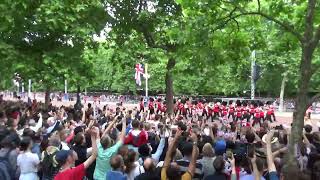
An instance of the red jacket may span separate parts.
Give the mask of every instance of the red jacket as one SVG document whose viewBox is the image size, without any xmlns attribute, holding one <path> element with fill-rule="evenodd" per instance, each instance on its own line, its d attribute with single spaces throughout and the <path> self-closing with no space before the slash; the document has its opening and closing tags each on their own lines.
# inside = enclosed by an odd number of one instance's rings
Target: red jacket
<svg viewBox="0 0 320 180">
<path fill-rule="evenodd" d="M 136 136 L 131 133 L 133 132 L 129 132 L 128 136 L 125 138 L 124 143 L 125 144 L 130 144 L 136 147 L 138 147 L 142 145 L 147 143 L 147 133 L 143 130 Z"/>
</svg>

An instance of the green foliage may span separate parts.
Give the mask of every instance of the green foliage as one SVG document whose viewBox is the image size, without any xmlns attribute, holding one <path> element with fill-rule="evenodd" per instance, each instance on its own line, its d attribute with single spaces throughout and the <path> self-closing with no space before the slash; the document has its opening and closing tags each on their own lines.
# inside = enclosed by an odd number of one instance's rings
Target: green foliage
<svg viewBox="0 0 320 180">
<path fill-rule="evenodd" d="M 43 86 L 53 88 L 58 84 L 62 84 L 64 79 L 67 78 L 73 83 L 79 83 L 91 78 L 93 74 L 90 70 L 91 62 L 82 55 L 85 47 L 92 48 L 95 43 L 92 40 L 92 36 L 96 33 L 100 32 L 104 27 L 108 18 L 105 14 L 104 8 L 101 2 L 97 0 L 84 2 L 80 1 L 26 1 L 21 0 L 13 2 L 7 1 L 2 1 L 0 5 L 0 10 L 2 13 L 0 18 L 3 22 L 0 26 L 0 42 L 8 47 L 13 49 L 16 53 L 11 53 L 8 48 L 4 53 L 12 57 L 5 59 L 6 63 L 11 58 L 16 60 L 14 64 L 9 64 L 8 68 L 20 73 L 25 80 L 31 78 L 36 82 L 42 82 Z"/>
</svg>

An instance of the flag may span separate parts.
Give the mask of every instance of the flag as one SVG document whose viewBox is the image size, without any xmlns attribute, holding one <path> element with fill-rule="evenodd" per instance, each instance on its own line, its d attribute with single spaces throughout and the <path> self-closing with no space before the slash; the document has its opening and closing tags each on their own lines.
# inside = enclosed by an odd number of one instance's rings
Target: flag
<svg viewBox="0 0 320 180">
<path fill-rule="evenodd" d="M 141 74 L 142 76 L 144 72 L 143 65 L 141 64 L 136 64 L 135 67 L 135 76 L 136 84 L 140 86 L 141 86 Z"/>
</svg>

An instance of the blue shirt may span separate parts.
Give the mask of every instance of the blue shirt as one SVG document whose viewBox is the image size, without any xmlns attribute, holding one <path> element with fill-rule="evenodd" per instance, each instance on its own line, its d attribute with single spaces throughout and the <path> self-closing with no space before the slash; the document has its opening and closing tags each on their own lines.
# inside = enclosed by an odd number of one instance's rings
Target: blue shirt
<svg viewBox="0 0 320 180">
<path fill-rule="evenodd" d="M 106 180 L 127 180 L 127 178 L 122 172 L 110 170 L 110 171 L 107 172 L 106 176 Z"/>
</svg>

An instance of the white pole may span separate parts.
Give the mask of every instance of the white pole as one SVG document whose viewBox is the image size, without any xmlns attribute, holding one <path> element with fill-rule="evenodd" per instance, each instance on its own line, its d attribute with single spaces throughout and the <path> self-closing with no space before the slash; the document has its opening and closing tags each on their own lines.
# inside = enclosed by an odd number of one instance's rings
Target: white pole
<svg viewBox="0 0 320 180">
<path fill-rule="evenodd" d="M 67 94 L 67 80 L 65 80 L 65 94 Z"/>
<path fill-rule="evenodd" d="M 93 115 L 95 120 L 96 118 L 96 102 L 94 100 L 93 105 L 93 112 L 94 114 Z"/>
<path fill-rule="evenodd" d="M 251 99 L 254 99 L 255 97 L 255 86 L 254 75 L 255 71 L 254 73 L 255 61 L 255 53 L 256 55 L 255 49 L 253 52 L 252 50 L 251 59 Z"/>
<path fill-rule="evenodd" d="M 285 72 L 283 76 L 282 83 L 281 83 L 280 98 L 279 111 L 282 112 L 284 111 L 284 94 L 285 86 L 287 79 L 287 72 Z"/>
<path fill-rule="evenodd" d="M 28 98 L 31 98 L 31 79 L 29 79 L 28 82 Z"/>
<path fill-rule="evenodd" d="M 22 83 L 22 90 L 21 90 L 23 94 L 24 92 L 24 83 Z"/>
<path fill-rule="evenodd" d="M 148 97 L 148 77 L 149 79 L 148 75 L 149 76 L 147 71 L 148 67 L 147 69 L 148 65 L 146 62 L 145 67 L 145 77 L 146 83 L 145 84 L 146 86 L 145 91 L 145 95 L 147 99 Z"/>
<path fill-rule="evenodd" d="M 18 81 L 17 86 L 17 96 L 21 95 L 20 94 L 20 83 Z"/>
</svg>

